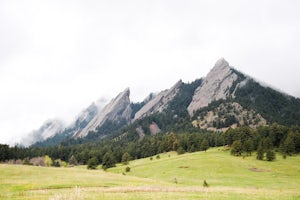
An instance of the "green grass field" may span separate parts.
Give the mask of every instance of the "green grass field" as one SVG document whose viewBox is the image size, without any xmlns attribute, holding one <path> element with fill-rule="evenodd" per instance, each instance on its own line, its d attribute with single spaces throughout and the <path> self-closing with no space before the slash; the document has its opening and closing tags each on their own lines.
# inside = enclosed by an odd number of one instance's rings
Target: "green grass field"
<svg viewBox="0 0 300 200">
<path fill-rule="evenodd" d="M 120 164 L 115 168 L 108 169 L 107 172 L 100 170 L 87 170 L 86 167 L 64 168 L 54 168 L 0 164 L 0 199 L 300 199 L 300 156 L 288 157 L 285 161 L 278 154 L 275 162 L 257 161 L 254 156 L 244 158 L 231 156 L 228 151 L 223 151 L 217 148 L 213 148 L 205 152 L 190 153 L 179 155 L 173 152 L 160 154 L 160 160 L 153 157 L 153 161 L 148 158 L 132 161 L 127 165 L 131 168 L 130 172 L 125 173 L 126 166 Z M 202 186 L 205 179 L 210 186 L 207 188 Z"/>
</svg>

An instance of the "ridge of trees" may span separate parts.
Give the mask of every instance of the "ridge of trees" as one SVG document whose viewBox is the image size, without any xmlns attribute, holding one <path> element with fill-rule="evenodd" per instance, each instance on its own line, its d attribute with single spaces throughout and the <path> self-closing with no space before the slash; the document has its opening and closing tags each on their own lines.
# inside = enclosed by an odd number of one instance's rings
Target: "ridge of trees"
<svg viewBox="0 0 300 200">
<path fill-rule="evenodd" d="M 126 163 L 130 160 L 153 156 L 163 152 L 176 151 L 180 154 L 186 152 L 205 151 L 210 147 L 214 147 L 228 145 L 231 149 L 231 153 L 236 156 L 248 156 L 257 151 L 257 159 L 264 160 L 274 160 L 274 151 L 278 151 L 285 157 L 300 153 L 300 126 L 289 127 L 276 124 L 270 126 L 260 127 L 255 129 L 248 127 L 242 127 L 234 129 L 229 129 L 225 132 L 211 132 L 179 133 L 170 132 L 170 133 L 163 133 L 153 136 L 147 135 L 141 140 L 130 140 L 130 137 L 125 136 L 120 140 L 116 141 L 107 139 L 93 143 L 78 144 L 67 146 L 37 147 L 24 148 L 20 147 L 11 147 L 1 144 L 0 147 L 0 162 L 20 159 L 25 160 L 29 160 L 35 157 L 45 157 L 46 154 L 54 161 L 64 162 L 84 164 L 102 164 L 104 169 L 112 167 L 117 163 Z"/>
<path fill-rule="evenodd" d="M 281 93 L 269 87 L 263 87 L 258 83 L 251 79 L 243 86 L 237 89 L 235 93 L 235 101 L 241 104 L 244 108 L 248 109 L 252 109 L 259 113 L 270 123 L 277 123 L 288 126 L 296 125 L 300 125 L 300 99 L 290 96 Z"/>
</svg>

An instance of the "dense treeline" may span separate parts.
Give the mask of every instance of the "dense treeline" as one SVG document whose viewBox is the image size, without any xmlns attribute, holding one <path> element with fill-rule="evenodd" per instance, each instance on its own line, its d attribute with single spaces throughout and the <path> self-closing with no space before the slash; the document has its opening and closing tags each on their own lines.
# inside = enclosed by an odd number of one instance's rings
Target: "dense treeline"
<svg viewBox="0 0 300 200">
<path fill-rule="evenodd" d="M 107 164 L 107 167 L 114 166 L 114 163 L 123 162 L 122 157 L 126 154 L 132 159 L 137 159 L 152 156 L 162 152 L 173 151 L 180 153 L 199 151 L 204 151 L 210 147 L 227 145 L 231 147 L 231 153 L 237 156 L 241 155 L 246 156 L 255 151 L 263 153 L 257 159 L 264 159 L 264 155 L 273 150 L 279 151 L 285 156 L 292 155 L 300 152 L 300 127 L 288 127 L 274 124 L 267 127 L 261 127 L 254 129 L 247 127 L 242 127 L 235 129 L 230 129 L 224 133 L 218 132 L 192 133 L 176 133 L 160 134 L 153 136 L 148 135 L 142 139 L 132 140 L 126 135 L 118 140 L 110 140 L 106 139 L 102 141 L 90 143 L 71 145 L 67 146 L 39 147 L 24 148 L 18 147 L 10 147 L 7 145 L 0 145 L 0 161 L 31 158 L 48 155 L 54 160 L 60 159 L 61 160 L 74 163 L 87 164 L 92 159 L 99 164 Z"/>
<path fill-rule="evenodd" d="M 224 136 L 225 143 L 231 146 L 231 153 L 236 156 L 243 155 L 245 156 L 250 155 L 253 151 L 257 151 L 257 159 L 263 160 L 265 155 L 268 156 L 268 153 L 275 151 L 281 152 L 284 157 L 295 154 L 300 152 L 300 126 L 290 127 L 283 126 L 276 124 L 270 125 L 272 126 L 259 127 L 256 129 L 252 129 L 248 127 L 242 127 L 235 129 L 230 129 L 223 134 Z"/>
<path fill-rule="evenodd" d="M 272 123 L 276 122 L 287 126 L 300 125 L 300 99 L 291 96 L 285 95 L 269 87 L 264 87 L 259 84 L 253 80 L 249 80 L 246 85 L 236 90 L 235 95 L 236 96 L 235 101 L 241 104 L 244 108 L 248 109 L 252 109 L 261 114 L 268 122 Z"/>
</svg>

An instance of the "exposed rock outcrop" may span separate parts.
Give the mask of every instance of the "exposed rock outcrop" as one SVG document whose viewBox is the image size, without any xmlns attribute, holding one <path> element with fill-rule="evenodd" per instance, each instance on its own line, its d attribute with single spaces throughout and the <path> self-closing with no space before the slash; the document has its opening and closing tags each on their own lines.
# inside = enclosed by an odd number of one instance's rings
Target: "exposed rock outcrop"
<svg viewBox="0 0 300 200">
<path fill-rule="evenodd" d="M 78 132 L 74 134 L 75 139 L 76 138 L 80 137 L 84 137 L 91 131 L 96 131 L 96 128 L 101 126 L 102 125 L 107 121 L 117 121 L 123 119 L 127 120 L 125 121 L 130 121 L 131 114 L 132 110 L 130 104 L 130 97 L 129 99 L 130 92 L 129 87 L 122 92 L 108 104 L 90 121 L 85 128 Z"/>
<path fill-rule="evenodd" d="M 37 130 L 32 131 L 29 135 L 22 139 L 21 142 L 22 145 L 26 146 L 26 147 L 38 142 L 41 142 L 56 135 L 57 134 L 61 133 L 65 127 L 63 122 L 57 119 L 53 119 L 55 120 L 48 120 Z"/>
<path fill-rule="evenodd" d="M 139 125 L 136 129 L 136 133 L 137 132 L 139 136 L 139 140 L 141 140 L 145 137 L 145 133 L 142 127 L 140 126 Z"/>
<path fill-rule="evenodd" d="M 193 112 L 201 108 L 206 106 L 213 101 L 221 99 L 224 99 L 230 95 L 229 90 L 232 86 L 234 81 L 237 80 L 238 76 L 232 69 L 224 58 L 222 58 L 218 60 L 213 68 L 204 79 L 202 83 L 195 91 L 192 101 L 188 107 L 188 111 L 190 115 L 193 115 Z"/>
<path fill-rule="evenodd" d="M 70 124 L 64 131 L 63 133 L 66 135 L 71 136 L 78 132 L 79 132 L 84 129 L 95 116 L 101 111 L 102 107 L 102 105 L 97 104 L 93 102 L 89 107 L 80 112 L 80 114 L 76 117 L 75 121 Z"/>
<path fill-rule="evenodd" d="M 155 135 L 161 132 L 161 130 L 155 122 L 152 122 L 149 126 L 150 133 L 151 135 Z"/>
<path fill-rule="evenodd" d="M 161 112 L 167 107 L 169 102 L 175 97 L 178 92 L 182 82 L 180 79 L 172 88 L 165 90 L 161 92 L 154 97 L 149 101 L 135 114 L 134 119 L 135 120 L 137 120 L 150 115 L 156 112 Z"/>
<path fill-rule="evenodd" d="M 235 102 L 228 102 L 222 103 L 220 105 L 209 111 L 201 112 L 199 116 L 192 123 L 194 127 L 198 127 L 202 129 L 206 129 L 214 131 L 225 131 L 229 128 L 235 128 L 239 126 L 249 126 L 255 128 L 259 126 L 266 126 L 267 122 L 261 115 L 253 110 L 252 109 L 248 110 L 242 107 L 239 103 Z"/>
</svg>

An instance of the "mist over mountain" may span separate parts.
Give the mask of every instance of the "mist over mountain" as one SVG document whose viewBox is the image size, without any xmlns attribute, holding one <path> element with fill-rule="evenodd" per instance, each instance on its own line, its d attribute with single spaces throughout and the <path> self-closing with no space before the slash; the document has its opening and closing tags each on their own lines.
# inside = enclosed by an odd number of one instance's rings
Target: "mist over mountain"
<svg viewBox="0 0 300 200">
<path fill-rule="evenodd" d="M 217 131 L 225 131 L 229 128 L 234 128 L 247 125 L 252 127 L 265 126 L 275 122 L 284 125 L 300 125 L 300 99 L 293 97 L 262 83 L 230 66 L 228 62 L 222 57 L 216 63 L 211 70 L 204 78 L 198 79 L 191 83 L 185 83 L 180 80 L 169 89 L 164 90 L 156 94 L 152 93 L 147 96 L 143 102 L 133 103 L 130 99 L 130 89 L 126 88 L 123 92 L 120 93 L 105 106 L 100 107 L 93 103 L 88 108 L 83 110 L 72 124 L 65 128 L 59 121 L 45 123 L 39 130 L 31 134 L 23 140 L 23 145 L 30 145 L 35 143 L 42 146 L 47 145 L 54 145 L 63 142 L 73 141 L 75 142 L 80 140 L 85 141 L 100 140 L 107 137 L 122 136 L 142 137 L 148 134 L 156 134 L 160 132 L 179 131 L 188 131 L 193 129 Z"/>
</svg>

